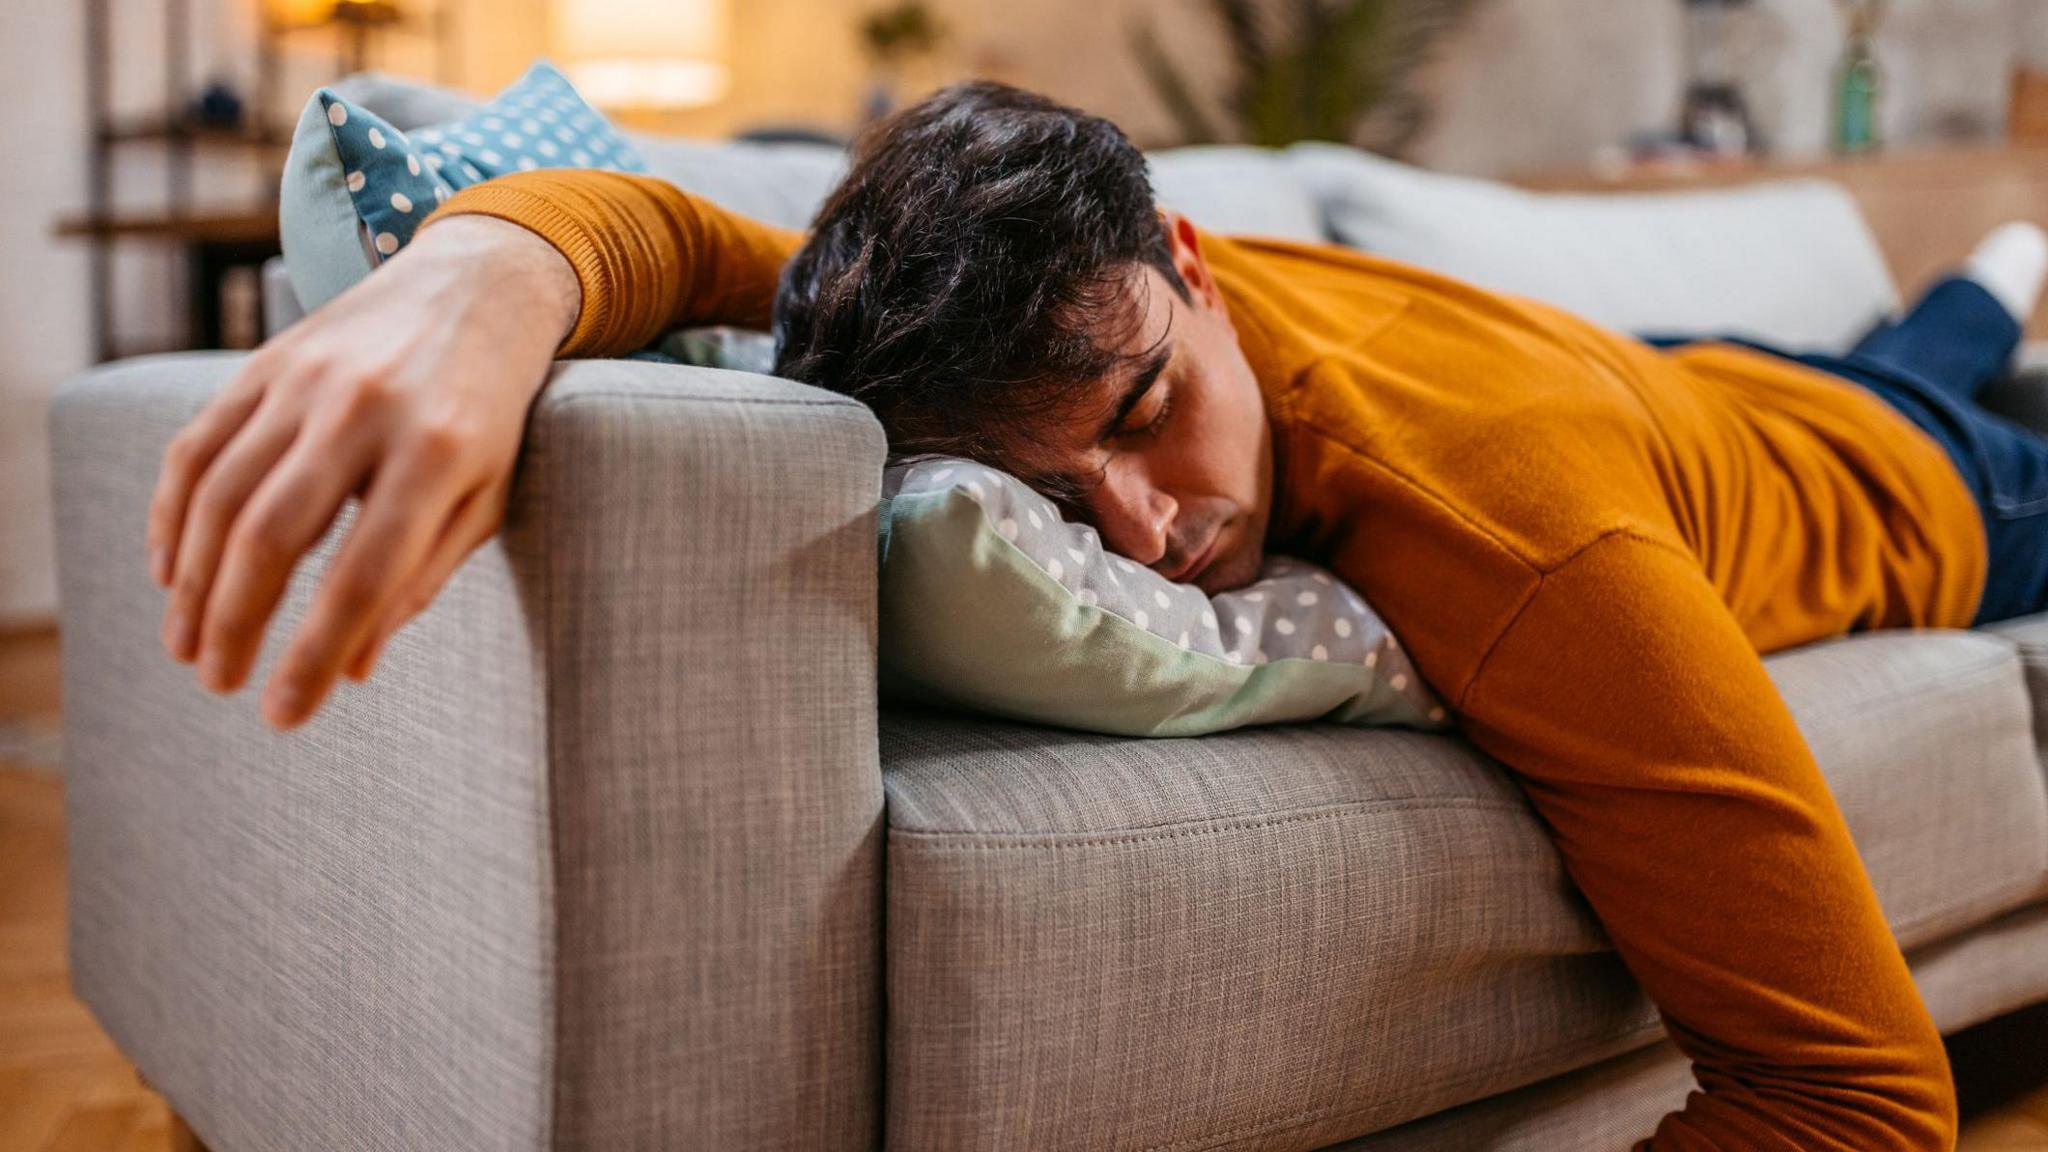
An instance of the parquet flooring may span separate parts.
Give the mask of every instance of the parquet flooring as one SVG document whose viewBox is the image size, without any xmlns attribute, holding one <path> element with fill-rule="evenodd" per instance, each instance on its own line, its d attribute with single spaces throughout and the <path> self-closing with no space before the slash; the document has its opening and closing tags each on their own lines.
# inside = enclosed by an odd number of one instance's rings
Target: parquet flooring
<svg viewBox="0 0 2048 1152">
<path fill-rule="evenodd" d="M 0 1152 L 166 1152 L 173 1147 L 171 1114 L 163 1100 L 146 1086 L 68 987 L 65 936 L 62 793 L 57 779 L 47 774 L 0 765 Z"/>
</svg>

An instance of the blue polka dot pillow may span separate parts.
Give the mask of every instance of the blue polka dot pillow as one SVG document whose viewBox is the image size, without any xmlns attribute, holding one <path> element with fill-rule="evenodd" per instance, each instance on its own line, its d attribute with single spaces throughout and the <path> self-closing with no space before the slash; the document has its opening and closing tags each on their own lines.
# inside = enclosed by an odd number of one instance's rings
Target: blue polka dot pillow
<svg viewBox="0 0 2048 1152">
<path fill-rule="evenodd" d="M 401 131 L 369 110 L 324 87 L 315 92 L 298 122 L 280 193 L 280 225 L 287 268 L 302 306 L 309 312 L 368 274 L 377 264 L 404 248 L 433 207 L 457 190 L 510 172 L 545 167 L 592 167 L 634 172 L 646 171 L 642 158 L 602 115 L 584 101 L 556 68 L 542 60 L 493 100 L 460 120 Z"/>
</svg>

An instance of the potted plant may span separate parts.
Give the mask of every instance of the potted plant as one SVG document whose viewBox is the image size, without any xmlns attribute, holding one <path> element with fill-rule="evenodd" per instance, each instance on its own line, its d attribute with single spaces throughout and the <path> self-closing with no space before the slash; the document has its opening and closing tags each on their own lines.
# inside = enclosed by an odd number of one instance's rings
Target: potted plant
<svg viewBox="0 0 2048 1152">
<path fill-rule="evenodd" d="M 1395 155 L 1408 145 L 1426 121 L 1426 104 L 1410 81 L 1434 44 L 1472 8 L 1474 0 L 1199 0 L 1228 42 L 1232 71 L 1220 104 L 1226 121 L 1221 124 L 1162 46 L 1149 22 L 1135 25 L 1131 36 L 1140 64 L 1188 144 L 1230 140 L 1275 147 L 1303 140 L 1345 141 Z"/>
</svg>

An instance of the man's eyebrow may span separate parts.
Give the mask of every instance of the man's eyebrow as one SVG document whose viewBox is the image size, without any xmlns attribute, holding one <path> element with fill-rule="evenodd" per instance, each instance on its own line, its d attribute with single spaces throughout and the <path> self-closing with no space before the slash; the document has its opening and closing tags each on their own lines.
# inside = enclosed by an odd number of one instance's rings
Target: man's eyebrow
<svg viewBox="0 0 2048 1152">
<path fill-rule="evenodd" d="M 1166 342 L 1171 330 L 1171 318 L 1168 328 L 1124 390 L 1111 413 L 1101 424 L 1095 438 L 1096 443 L 1110 439 L 1157 379 L 1171 358 L 1171 348 Z"/>
</svg>

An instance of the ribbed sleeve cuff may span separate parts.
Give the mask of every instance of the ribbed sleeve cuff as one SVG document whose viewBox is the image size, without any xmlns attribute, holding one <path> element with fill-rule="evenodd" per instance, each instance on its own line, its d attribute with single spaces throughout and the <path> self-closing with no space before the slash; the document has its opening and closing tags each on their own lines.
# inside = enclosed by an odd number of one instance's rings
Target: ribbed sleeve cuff
<svg viewBox="0 0 2048 1152">
<path fill-rule="evenodd" d="M 423 228 L 441 219 L 459 215 L 481 215 L 501 219 L 534 232 L 560 252 L 573 268 L 581 288 L 581 304 L 575 323 L 555 353 L 561 358 L 611 355 L 631 349 L 613 346 L 620 342 L 613 281 L 614 270 L 600 241 L 570 212 L 563 209 L 546 196 L 525 189 L 507 180 L 482 182 L 460 191 L 437 207 L 422 224 Z"/>
</svg>

